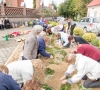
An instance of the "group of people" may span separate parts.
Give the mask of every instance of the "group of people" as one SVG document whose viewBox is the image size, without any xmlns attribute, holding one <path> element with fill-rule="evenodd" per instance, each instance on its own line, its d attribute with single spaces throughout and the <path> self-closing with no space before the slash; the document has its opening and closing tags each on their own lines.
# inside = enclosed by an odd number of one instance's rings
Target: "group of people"
<svg viewBox="0 0 100 90">
<path fill-rule="evenodd" d="M 2 19 L 4 18 L 0 18 L 0 29 L 2 30 L 6 29 L 10 29 L 11 25 L 10 26 L 10 22 L 8 18 Z"/>
<path fill-rule="evenodd" d="M 29 87 L 31 86 L 26 83 L 29 83 L 33 78 L 33 74 L 34 76 L 35 71 L 38 71 L 43 69 L 43 65 L 42 60 L 38 59 L 38 54 L 40 54 L 45 57 L 49 58 L 53 58 L 54 57 L 50 54 L 46 52 L 46 39 L 47 41 L 46 36 L 44 31 L 43 33 L 43 26 L 39 25 L 35 25 L 32 30 L 27 36 L 25 42 L 24 41 L 23 51 L 22 51 L 23 53 L 21 57 L 22 57 L 22 60 L 19 60 L 6 65 L 1 65 L 0 68 L 1 72 L 0 70 L 0 82 L 1 80 L 0 86 L 0 90 L 21 90 L 22 87 L 22 90 L 29 90 L 24 88 L 25 87 Z M 35 90 L 42 90 L 40 89 L 32 89 Z M 4 80 L 7 79 L 9 80 Z M 35 85 L 34 87 L 36 87 Z M 33 84 L 34 86 L 34 83 Z"/>
<path fill-rule="evenodd" d="M 77 43 L 78 41 L 78 44 L 73 44 L 73 47 L 69 54 L 65 57 L 66 64 L 67 62 L 69 65 L 67 71 L 66 71 L 64 76 L 61 78 L 62 84 L 66 84 L 67 83 L 72 84 L 80 81 L 81 80 L 85 81 L 83 82 L 83 86 L 86 88 L 100 88 L 100 63 L 99 65 L 100 59 L 100 51 L 95 47 L 90 44 L 81 37 L 79 37 L 69 36 L 68 38 L 69 42 L 73 43 Z M 74 71 L 77 70 L 77 73 L 70 78 L 68 79 L 66 79 L 67 76 L 68 78 L 70 74 Z"/>
<path fill-rule="evenodd" d="M 48 45 L 49 44 L 45 43 L 49 41 L 49 39 L 44 31 L 43 25 L 42 24 L 40 25 L 34 25 L 32 30 L 27 36 L 25 40 L 21 57 L 21 60 L 15 61 L 10 63 L 6 65 L 0 65 L 0 90 L 29 90 L 29 88 L 34 90 L 41 90 L 40 87 L 38 89 L 34 89 L 35 86 L 33 78 L 35 72 L 43 69 L 43 64 L 42 60 L 39 59 L 38 56 L 40 54 L 45 57 L 53 59 L 54 57 L 50 53 L 46 52 L 46 48 Z M 67 83 L 72 84 L 77 82 L 81 80 L 81 79 L 85 80 L 84 84 L 84 87 L 89 88 L 99 88 L 100 86 L 100 81 L 99 83 L 100 75 L 100 69 L 99 71 L 100 66 L 99 61 L 100 63 L 100 51 L 93 46 L 91 45 L 85 40 L 81 37 L 78 36 L 74 36 L 65 32 L 59 30 L 57 33 L 55 29 L 51 29 L 55 32 L 56 36 L 55 38 L 56 38 L 58 43 L 62 50 L 62 47 L 66 47 L 68 48 L 72 46 L 72 49 L 65 59 L 66 65 L 69 64 L 69 66 L 64 76 L 60 79 L 62 84 L 66 84 Z M 70 75 L 76 68 L 77 72 L 77 73 L 70 78 L 68 79 L 65 78 Z M 75 25 L 76 24 L 71 24 L 72 29 Z M 38 82 L 36 85 L 40 86 L 39 85 Z M 59 26 L 62 27 L 64 26 Z M 58 28 L 60 27 L 55 27 Z M 34 87 L 32 87 L 33 85 Z"/>
</svg>

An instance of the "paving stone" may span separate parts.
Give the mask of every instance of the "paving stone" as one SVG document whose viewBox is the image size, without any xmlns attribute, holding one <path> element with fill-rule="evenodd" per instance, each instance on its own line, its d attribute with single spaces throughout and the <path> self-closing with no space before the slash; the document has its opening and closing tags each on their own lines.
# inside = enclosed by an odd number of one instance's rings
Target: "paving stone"
<svg viewBox="0 0 100 90">
<path fill-rule="evenodd" d="M 33 28 L 31 27 L 23 27 L 25 28 L 20 28 L 10 29 L 2 31 L 0 29 L 0 64 L 3 63 L 5 63 L 11 55 L 17 46 L 18 44 L 18 42 L 16 42 L 16 39 L 23 37 L 24 36 L 20 36 L 13 38 L 9 39 L 9 41 L 5 41 L 4 37 L 3 39 L 2 36 L 4 34 L 10 34 L 14 31 L 25 30 L 30 30 Z"/>
<path fill-rule="evenodd" d="M 0 56 L 2 57 L 6 57 L 2 50 L 0 50 Z"/>
</svg>

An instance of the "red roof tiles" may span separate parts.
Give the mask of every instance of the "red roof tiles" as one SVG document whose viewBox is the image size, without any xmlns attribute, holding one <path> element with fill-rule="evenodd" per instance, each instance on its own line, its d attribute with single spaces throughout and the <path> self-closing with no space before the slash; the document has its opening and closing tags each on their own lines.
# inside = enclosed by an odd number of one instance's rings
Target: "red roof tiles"
<svg viewBox="0 0 100 90">
<path fill-rule="evenodd" d="M 100 0 L 94 0 L 88 4 L 87 7 L 95 6 L 100 5 Z"/>
</svg>

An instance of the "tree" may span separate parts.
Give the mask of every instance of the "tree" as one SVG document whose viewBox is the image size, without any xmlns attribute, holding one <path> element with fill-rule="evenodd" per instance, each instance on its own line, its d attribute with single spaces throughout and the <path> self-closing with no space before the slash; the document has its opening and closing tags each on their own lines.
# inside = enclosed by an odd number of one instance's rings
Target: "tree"
<svg viewBox="0 0 100 90">
<path fill-rule="evenodd" d="M 36 0 L 33 0 L 33 8 L 36 8 Z"/>
<path fill-rule="evenodd" d="M 54 10 L 57 11 L 57 6 L 55 2 L 53 0 L 52 5 Z"/>
<path fill-rule="evenodd" d="M 77 16 L 83 17 L 86 16 L 87 10 L 87 4 L 88 4 L 93 0 L 65 0 L 63 4 L 62 2 L 58 7 L 58 14 L 64 16 L 65 17 L 69 17 L 75 19 L 76 18 L 77 20 Z"/>
</svg>

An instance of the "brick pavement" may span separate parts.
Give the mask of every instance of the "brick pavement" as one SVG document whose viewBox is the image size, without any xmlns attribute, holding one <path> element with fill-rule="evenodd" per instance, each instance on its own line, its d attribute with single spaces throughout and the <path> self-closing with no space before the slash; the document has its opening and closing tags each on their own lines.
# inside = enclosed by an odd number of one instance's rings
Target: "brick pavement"
<svg viewBox="0 0 100 90">
<path fill-rule="evenodd" d="M 17 37 L 18 38 L 24 37 L 23 36 L 19 36 L 14 38 L 9 39 L 9 41 L 5 41 L 3 37 L 2 39 L 2 35 L 5 34 L 9 34 L 13 32 L 13 31 L 26 30 L 30 30 L 33 28 L 31 27 L 25 27 L 21 28 L 18 28 L 6 30 L 1 31 L 0 29 L 0 63 L 5 63 L 11 55 L 17 46 L 18 44 L 18 42 L 16 42 Z"/>
</svg>

